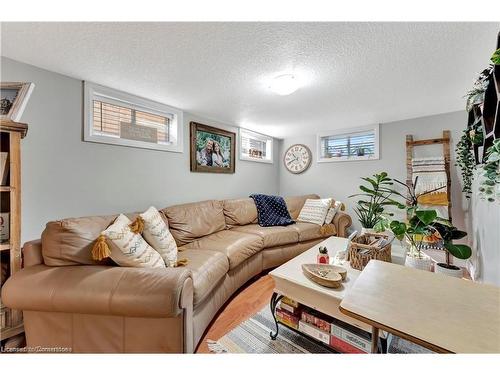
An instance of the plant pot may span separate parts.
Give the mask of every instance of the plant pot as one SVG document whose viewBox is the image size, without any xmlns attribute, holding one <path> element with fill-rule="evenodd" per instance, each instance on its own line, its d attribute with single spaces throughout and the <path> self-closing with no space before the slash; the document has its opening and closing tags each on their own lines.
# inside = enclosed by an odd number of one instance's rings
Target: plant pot
<svg viewBox="0 0 500 375">
<path fill-rule="evenodd" d="M 463 270 L 459 267 L 453 265 L 449 265 L 445 263 L 437 263 L 434 268 L 434 272 L 437 273 L 444 274 L 449 276 L 456 277 L 460 278 L 463 277 Z"/>
<path fill-rule="evenodd" d="M 431 271 L 432 262 L 431 258 L 426 255 L 420 252 L 420 256 L 414 255 L 407 253 L 405 260 L 405 266 L 418 269 L 427 271 Z"/>
<path fill-rule="evenodd" d="M 375 232 L 373 228 L 368 228 L 362 227 L 361 230 L 360 236 L 361 235 L 368 233 L 373 233 Z"/>
</svg>

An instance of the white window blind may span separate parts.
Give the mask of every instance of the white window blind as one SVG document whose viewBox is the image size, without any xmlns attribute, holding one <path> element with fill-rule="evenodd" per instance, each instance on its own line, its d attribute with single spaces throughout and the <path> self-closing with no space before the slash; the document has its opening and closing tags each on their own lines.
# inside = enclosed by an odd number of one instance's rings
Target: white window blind
<svg viewBox="0 0 500 375">
<path fill-rule="evenodd" d="M 166 144 L 170 143 L 170 132 L 171 118 L 137 110 L 104 102 L 97 100 L 93 100 L 93 128 L 94 132 L 104 135 L 116 137 L 120 137 L 121 124 L 125 124 L 145 126 L 156 130 L 157 136 L 157 143 Z"/>
<path fill-rule="evenodd" d="M 272 162 L 272 143 L 273 139 L 271 137 L 247 130 L 241 129 L 240 132 L 240 159 L 245 160 L 267 162 Z"/>
<path fill-rule="evenodd" d="M 183 147 L 182 140 L 182 111 L 153 101 L 91 83 L 85 82 L 85 109 L 84 140 L 87 141 L 167 151 L 182 152 Z"/>
<path fill-rule="evenodd" d="M 367 129 L 357 130 L 349 132 L 341 131 L 319 136 L 318 145 L 319 154 L 318 157 L 319 161 L 336 161 L 359 160 L 378 159 L 378 125 Z"/>
</svg>

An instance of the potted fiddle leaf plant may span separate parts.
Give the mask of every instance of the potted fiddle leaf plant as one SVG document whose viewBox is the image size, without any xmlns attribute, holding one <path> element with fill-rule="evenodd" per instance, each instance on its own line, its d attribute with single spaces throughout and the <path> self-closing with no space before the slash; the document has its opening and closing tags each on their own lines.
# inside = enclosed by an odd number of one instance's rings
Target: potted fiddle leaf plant
<svg viewBox="0 0 500 375">
<path fill-rule="evenodd" d="M 467 233 L 456 228 L 447 220 L 438 217 L 436 210 L 420 210 L 413 208 L 413 214 L 407 223 L 394 220 L 389 222 L 385 218 L 375 225 L 377 230 L 383 229 L 388 226 L 396 238 L 401 241 L 405 240 L 407 244 L 408 250 L 404 265 L 415 268 L 430 271 L 432 263 L 431 258 L 421 251 L 422 244 L 421 239 L 425 236 L 438 236 L 443 240 L 444 250 L 450 255 L 456 258 L 465 260 L 471 256 L 472 252 L 471 248 L 464 244 L 454 244 L 453 241 L 464 238 Z M 434 272 L 456 277 L 462 277 L 463 273 L 462 269 L 454 265 L 450 264 L 450 256 L 446 255 L 446 263 L 437 263 L 434 268 Z"/>
<path fill-rule="evenodd" d="M 373 175 L 372 177 L 364 177 L 361 179 L 368 183 L 368 186 L 362 185 L 358 186 L 362 193 L 355 194 L 348 197 L 361 197 L 356 203 L 354 210 L 362 227 L 362 234 L 373 229 L 377 222 L 381 219 L 382 215 L 392 216 L 393 214 L 384 210 L 389 206 L 395 206 L 402 209 L 406 206 L 392 199 L 391 197 L 393 193 L 391 188 L 393 182 L 386 172 L 382 172 Z"/>
<path fill-rule="evenodd" d="M 418 176 L 412 184 L 406 184 L 396 179 L 392 180 L 407 189 L 406 196 L 398 191 L 393 191 L 394 194 L 402 198 L 406 198 L 407 205 L 406 210 L 407 218 L 407 222 L 391 220 L 383 214 L 373 229 L 379 232 L 389 229 L 399 241 L 404 241 L 407 248 L 407 252 L 405 260 L 405 265 L 411 267 L 430 271 L 432 264 L 431 258 L 421 251 L 424 237 L 433 237 L 437 240 L 442 240 L 447 253 L 461 259 L 468 259 L 471 255 L 471 251 L 469 247 L 465 245 L 457 245 L 452 242 L 454 240 L 463 238 L 467 233 L 459 230 L 448 221 L 439 217 L 436 211 L 431 209 L 425 210 L 418 208 L 418 200 L 420 196 L 431 193 L 439 188 L 430 190 L 420 194 L 416 194 L 415 190 L 418 180 Z M 449 275 L 458 274 L 462 270 L 450 264 L 450 256 L 446 255 L 446 263 L 441 263 L 435 268 L 436 272 L 445 273 Z"/>
<path fill-rule="evenodd" d="M 432 223 L 432 228 L 439 233 L 440 237 L 443 239 L 445 251 L 451 255 L 459 259 L 468 259 L 472 254 L 471 248 L 464 244 L 454 244 L 453 241 L 463 238 L 467 235 L 467 233 L 458 229 L 452 225 L 449 221 L 438 218 Z M 434 270 L 436 273 L 440 273 L 455 277 L 463 277 L 463 272 L 461 268 L 454 265 L 450 264 L 450 256 L 446 256 L 446 263 L 436 263 Z"/>
</svg>

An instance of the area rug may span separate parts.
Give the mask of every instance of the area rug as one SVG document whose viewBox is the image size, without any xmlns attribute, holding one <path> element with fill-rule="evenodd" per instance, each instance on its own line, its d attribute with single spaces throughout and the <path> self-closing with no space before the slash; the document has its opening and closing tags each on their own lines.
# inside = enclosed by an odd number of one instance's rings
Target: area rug
<svg viewBox="0 0 500 375">
<path fill-rule="evenodd" d="M 278 354 L 282 353 L 291 354 L 320 353 L 335 353 L 335 352 L 316 342 L 282 325 L 279 326 L 279 334 L 276 340 L 271 340 L 270 335 L 270 331 L 275 329 L 275 324 L 268 306 L 267 306 L 251 318 L 245 321 L 227 334 L 217 341 L 207 340 L 209 350 L 214 353 L 259 353 Z"/>
</svg>

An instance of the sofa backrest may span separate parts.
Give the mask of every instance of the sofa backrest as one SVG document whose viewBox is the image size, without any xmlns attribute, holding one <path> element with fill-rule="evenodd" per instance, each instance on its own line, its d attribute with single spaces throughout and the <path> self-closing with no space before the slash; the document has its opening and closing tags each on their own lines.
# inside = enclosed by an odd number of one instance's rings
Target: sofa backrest
<svg viewBox="0 0 500 375">
<path fill-rule="evenodd" d="M 45 229 L 42 233 L 41 239 L 42 243 L 42 252 L 44 263 L 49 266 L 88 265 L 114 265 L 113 261 L 109 259 L 98 261 L 93 260 L 91 252 L 94 244 L 100 233 L 113 223 L 118 215 L 89 216 L 85 217 L 71 218 L 48 222 Z M 127 213 L 126 216 L 133 221 L 137 217 L 138 213 Z M 166 223 L 166 218 L 162 215 Z"/>
<path fill-rule="evenodd" d="M 226 224 L 228 228 L 245 225 L 258 223 L 258 216 L 256 206 L 254 200 L 251 198 L 243 198 L 239 199 L 223 200 L 223 207 Z M 293 219 L 297 218 L 304 204 L 307 199 L 319 199 L 320 197 L 315 194 L 311 194 L 307 195 L 286 197 L 284 198 L 291 216 Z"/>
<path fill-rule="evenodd" d="M 225 219 L 226 225 L 230 228 L 235 226 L 239 226 L 257 223 L 257 211 L 255 203 L 252 198 L 242 198 L 240 199 L 232 199 L 223 201 L 223 208 Z"/>
<path fill-rule="evenodd" d="M 168 207 L 162 210 L 167 217 L 170 231 L 175 239 L 178 247 L 191 242 L 199 238 L 225 229 L 226 225 L 223 210 L 223 206 L 222 201 L 213 200 L 204 201 L 184 204 Z"/>
<path fill-rule="evenodd" d="M 111 215 L 107 216 L 93 216 L 77 218 L 69 218 L 61 220 L 48 222 L 45 229 L 42 233 L 42 253 L 45 264 L 49 266 L 88 265 L 103 264 L 92 259 L 91 251 L 95 240 L 100 234 L 104 230 L 114 221 L 117 215 Z"/>
<path fill-rule="evenodd" d="M 230 227 L 257 223 L 257 212 L 255 204 L 252 198 L 244 198 L 221 201 L 217 200 L 209 200 L 172 206 L 161 210 L 172 234 L 179 246 L 192 242 L 197 239 Z M 91 251 L 95 241 L 102 231 L 112 224 L 118 215 L 105 215 L 63 219 L 49 222 L 42 234 L 42 252 L 44 263 L 49 266 L 113 264 L 111 260 L 98 262 L 92 259 Z M 316 199 L 320 197 L 315 194 L 284 198 L 293 220 L 297 218 L 307 198 Z M 137 213 L 125 214 L 133 221 Z"/>
<path fill-rule="evenodd" d="M 319 195 L 315 194 L 308 194 L 310 195 L 293 196 L 284 198 L 289 212 L 293 220 L 297 219 L 298 216 L 307 199 L 319 199 L 320 197 Z"/>
</svg>

